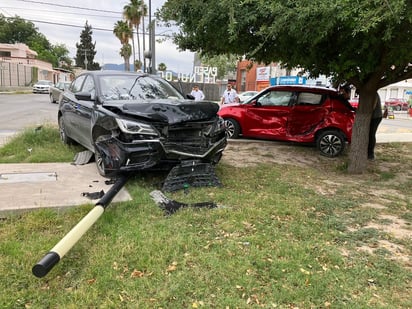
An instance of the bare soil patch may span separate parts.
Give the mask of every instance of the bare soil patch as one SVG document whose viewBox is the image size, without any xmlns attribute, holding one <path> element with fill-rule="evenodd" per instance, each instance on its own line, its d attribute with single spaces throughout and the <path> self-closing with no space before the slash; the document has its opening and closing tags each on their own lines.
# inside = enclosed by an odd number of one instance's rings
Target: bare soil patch
<svg viewBox="0 0 412 309">
<path fill-rule="evenodd" d="M 264 163 L 288 165 L 316 170 L 318 179 L 314 182 L 306 182 L 302 179 L 296 181 L 324 196 L 333 196 L 338 190 L 343 188 L 350 191 L 353 196 L 368 200 L 358 206 L 366 209 L 372 209 L 378 213 L 375 218 L 363 226 L 348 226 L 349 230 L 354 231 L 367 228 L 375 229 L 387 235 L 386 239 L 382 239 L 369 245 L 363 245 L 357 249 L 372 254 L 381 250 L 390 251 L 389 259 L 395 260 L 403 264 L 408 269 L 412 269 L 412 257 L 411 248 L 405 247 L 402 243 L 409 243 L 412 239 L 412 222 L 411 196 L 397 188 L 403 184 L 407 185 L 412 179 L 412 155 L 410 146 L 383 144 L 377 145 L 376 150 L 377 160 L 369 163 L 368 172 L 362 175 L 348 175 L 345 171 L 345 165 L 348 158 L 346 154 L 337 158 L 328 158 L 321 156 L 314 147 L 304 146 L 287 143 L 267 141 L 236 140 L 230 141 L 223 155 L 222 162 L 237 167 L 249 167 Z M 375 179 L 383 184 L 378 186 L 374 183 Z M 397 206 L 396 211 L 391 208 L 394 202 Z M 385 175 L 389 175 L 387 180 L 381 181 Z"/>
</svg>

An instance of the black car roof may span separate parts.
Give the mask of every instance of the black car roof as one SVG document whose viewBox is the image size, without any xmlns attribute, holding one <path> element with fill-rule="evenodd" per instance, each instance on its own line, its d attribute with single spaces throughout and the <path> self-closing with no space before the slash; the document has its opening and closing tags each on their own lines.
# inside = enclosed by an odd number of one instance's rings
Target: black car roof
<svg viewBox="0 0 412 309">
<path fill-rule="evenodd" d="M 150 74 L 139 72 L 129 72 L 125 71 L 107 70 L 101 70 L 97 71 L 86 71 L 81 73 L 80 75 L 87 74 L 95 75 L 96 76 L 115 75 L 123 75 L 142 76 L 148 75 Z"/>
</svg>

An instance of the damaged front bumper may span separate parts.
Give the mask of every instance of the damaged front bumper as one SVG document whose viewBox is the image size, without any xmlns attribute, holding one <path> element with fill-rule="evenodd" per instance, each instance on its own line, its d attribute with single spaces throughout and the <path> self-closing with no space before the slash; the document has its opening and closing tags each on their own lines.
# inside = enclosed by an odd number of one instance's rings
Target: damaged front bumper
<svg viewBox="0 0 412 309">
<path fill-rule="evenodd" d="M 205 143 L 211 143 L 202 146 L 169 144 L 160 140 L 146 140 L 136 141 L 132 143 L 125 143 L 113 136 L 106 139 L 100 140 L 94 145 L 96 149 L 100 154 L 104 167 L 107 172 L 126 172 L 151 169 L 161 169 L 165 170 L 170 169 L 184 160 L 196 159 L 202 162 L 215 164 L 219 161 L 223 151 L 228 143 L 225 136 L 214 142 L 205 140 Z"/>
</svg>

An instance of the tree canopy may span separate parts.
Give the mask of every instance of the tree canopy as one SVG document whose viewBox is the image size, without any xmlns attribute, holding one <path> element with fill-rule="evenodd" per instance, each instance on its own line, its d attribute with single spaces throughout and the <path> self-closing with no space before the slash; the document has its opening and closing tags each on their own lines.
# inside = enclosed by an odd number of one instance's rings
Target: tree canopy
<svg viewBox="0 0 412 309">
<path fill-rule="evenodd" d="M 143 0 L 130 0 L 130 3 L 126 4 L 123 9 L 123 14 L 124 18 L 128 21 L 130 28 L 136 27 L 136 32 L 138 44 L 138 60 L 136 60 L 135 55 L 134 38 L 132 34 L 132 37 L 133 58 L 134 66 L 135 70 L 142 66 L 143 62 L 142 61 L 140 44 L 139 27 L 144 18 L 147 14 L 147 7 Z M 143 43 L 145 40 L 145 36 L 143 36 Z M 143 32 L 145 32 L 144 25 L 143 26 Z M 142 44 L 145 45 L 145 43 Z M 144 45 L 143 48 L 144 50 Z"/>
<path fill-rule="evenodd" d="M 352 138 L 352 143 L 349 158 L 349 171 L 355 173 L 363 172 L 366 168 L 369 125 L 377 90 L 390 84 L 412 77 L 412 2 L 408 0 L 312 0 L 275 0 L 271 1 L 251 0 L 236 1 L 226 0 L 194 1 L 176 0 L 168 0 L 157 13 L 159 19 L 167 23 L 174 22 L 179 28 L 172 38 L 181 49 L 186 49 L 208 55 L 232 53 L 257 62 L 280 62 L 287 68 L 301 68 L 311 77 L 322 75 L 330 76 L 336 85 L 345 82 L 354 85 L 359 93 L 360 98 Z"/>
<path fill-rule="evenodd" d="M 77 50 L 75 59 L 76 61 L 76 66 L 81 67 L 88 70 L 99 70 L 100 68 L 99 63 L 94 62 L 94 58 L 96 54 L 95 48 L 96 44 L 92 42 L 92 36 L 93 32 L 91 27 L 86 20 L 85 26 L 80 35 L 80 43 L 76 43 Z"/>
<path fill-rule="evenodd" d="M 59 44 L 55 45 L 51 44 L 45 36 L 41 33 L 38 30 L 32 22 L 29 22 L 17 16 L 8 18 L 4 17 L 4 15 L 0 14 L 0 42 L 9 44 L 22 43 L 26 44 L 31 49 L 38 53 L 38 59 L 49 62 L 55 67 L 60 67 L 60 62 L 64 63 L 66 64 L 62 67 L 69 68 L 71 64 L 71 60 L 69 57 L 69 52 L 64 44 Z"/>
<path fill-rule="evenodd" d="M 133 32 L 129 25 L 126 21 L 120 20 L 119 19 L 114 26 L 113 32 L 118 39 L 119 39 L 122 46 L 120 50 L 120 55 L 123 57 L 125 65 L 125 69 L 126 71 L 130 71 L 130 57 L 132 54 L 132 47 L 129 43 L 130 38 L 133 36 Z"/>
</svg>

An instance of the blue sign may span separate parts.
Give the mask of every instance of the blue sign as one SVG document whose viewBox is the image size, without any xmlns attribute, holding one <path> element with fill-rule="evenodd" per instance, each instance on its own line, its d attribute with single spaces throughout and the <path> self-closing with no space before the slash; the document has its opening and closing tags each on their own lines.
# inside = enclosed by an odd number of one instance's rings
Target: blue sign
<svg viewBox="0 0 412 309">
<path fill-rule="evenodd" d="M 271 86 L 276 85 L 302 85 L 306 84 L 306 77 L 294 76 L 280 76 L 282 77 L 275 78 L 271 78 L 270 80 L 270 84 Z"/>
<path fill-rule="evenodd" d="M 412 90 L 409 90 L 405 91 L 405 94 L 410 95 L 412 95 Z"/>
</svg>

